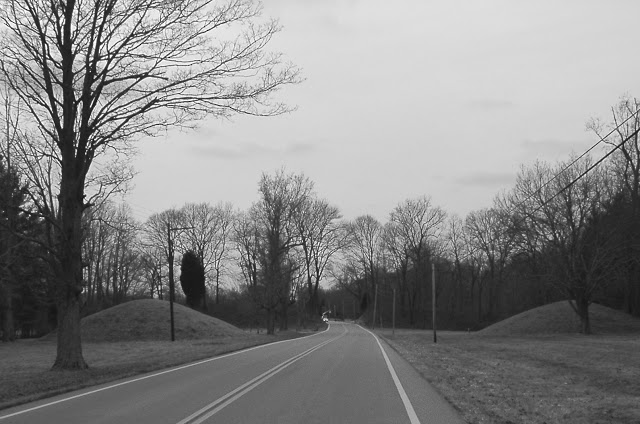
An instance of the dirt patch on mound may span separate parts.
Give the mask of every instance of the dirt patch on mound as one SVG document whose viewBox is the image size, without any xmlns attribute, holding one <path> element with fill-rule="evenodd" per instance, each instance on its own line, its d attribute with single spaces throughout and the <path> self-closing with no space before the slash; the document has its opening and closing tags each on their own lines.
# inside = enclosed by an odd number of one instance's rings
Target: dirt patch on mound
<svg viewBox="0 0 640 424">
<path fill-rule="evenodd" d="M 127 302 L 107 309 L 81 319 L 81 336 L 83 342 L 153 341 L 165 341 L 170 340 L 170 319 L 169 302 L 153 299 L 146 299 Z M 234 336 L 244 334 L 242 330 L 226 322 L 191 309 L 174 302 L 174 314 L 175 336 L 177 340 L 205 339 Z M 46 339 L 55 339 L 55 334 L 51 333 Z"/>
<path fill-rule="evenodd" d="M 553 334 L 567 334 L 578 333 L 580 329 L 579 318 L 567 301 L 560 301 L 526 311 L 494 324 L 476 333 L 485 336 L 519 336 Z M 597 304 L 592 304 L 589 308 L 589 313 L 592 330 L 594 334 L 617 334 L 640 333 L 640 320 L 626 313 Z"/>
</svg>

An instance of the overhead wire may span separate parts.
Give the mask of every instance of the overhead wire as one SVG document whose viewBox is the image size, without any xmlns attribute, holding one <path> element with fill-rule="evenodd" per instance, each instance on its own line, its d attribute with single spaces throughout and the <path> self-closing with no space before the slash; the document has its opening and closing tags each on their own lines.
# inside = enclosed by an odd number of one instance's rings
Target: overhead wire
<svg viewBox="0 0 640 424">
<path fill-rule="evenodd" d="M 629 140 L 640 133 L 640 126 L 637 129 L 624 139 L 597 161 L 590 166 L 584 171 L 565 186 L 561 189 L 555 194 L 544 202 L 541 206 L 533 212 L 536 212 L 572 186 L 597 166 L 605 160 L 610 156 L 617 150 L 623 146 Z M 636 110 L 636 115 L 638 112 Z"/>
<path fill-rule="evenodd" d="M 613 128 L 605 135 L 598 138 L 600 139 L 579 156 L 566 165 L 551 178 L 530 194 L 523 200 L 519 202 L 512 208 L 512 212 L 514 211 L 524 204 L 534 196 L 540 193 L 543 189 L 549 185 L 562 175 L 579 161 L 587 155 L 594 149 L 602 143 L 631 119 L 637 117 L 640 112 L 640 108 L 625 119 Z M 536 212 L 569 188 L 585 175 L 608 157 L 615 151 L 621 147 L 633 136 L 639 133 L 637 130 L 617 145 L 610 151 L 573 181 L 556 193 L 551 197 L 543 202 L 541 206 L 536 209 L 533 213 Z"/>
<path fill-rule="evenodd" d="M 508 209 L 512 213 L 517 211 L 523 205 L 527 202 L 534 196 L 541 193 L 543 189 L 553 182 L 599 145 L 602 143 L 631 119 L 638 116 L 640 112 L 640 107 L 635 112 L 631 114 L 625 119 L 613 128 L 605 135 L 599 138 L 599 140 L 579 156 L 566 165 L 552 177 L 531 193 L 522 200 Z M 628 140 L 637 135 L 640 131 L 640 125 L 634 132 L 624 139 L 606 154 L 578 176 L 550 197 L 528 214 L 530 216 L 542 209 L 546 205 L 573 185 L 625 144 Z"/>
</svg>

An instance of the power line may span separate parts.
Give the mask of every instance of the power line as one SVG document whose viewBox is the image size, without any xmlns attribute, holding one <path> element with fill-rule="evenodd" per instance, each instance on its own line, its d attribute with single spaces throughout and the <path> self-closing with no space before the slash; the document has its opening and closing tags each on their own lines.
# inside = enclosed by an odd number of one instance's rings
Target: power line
<svg viewBox="0 0 640 424">
<path fill-rule="evenodd" d="M 524 204 L 534 196 L 542 191 L 546 187 L 553 182 L 583 158 L 620 128 L 624 125 L 632 118 L 637 117 L 640 112 L 640 108 L 630 115 L 623 121 L 617 125 L 588 149 L 575 159 L 565 166 L 552 177 L 524 199 L 512 208 L 512 212 Z M 555 194 L 543 203 L 542 206 L 534 211 L 535 212 L 559 195 L 574 184 L 587 173 L 609 156 L 616 150 L 626 143 L 631 137 L 638 133 L 638 130 L 637 130 L 625 139 L 602 158 L 592 167 L 582 174 L 575 180 Z"/>
<path fill-rule="evenodd" d="M 541 206 L 534 211 L 535 213 L 540 209 L 548 204 L 552 200 L 561 194 L 572 186 L 589 172 L 592 170 L 610 156 L 617 150 L 623 146 L 628 140 L 640 133 L 640 126 L 632 133 L 618 144 L 601 158 L 589 167 L 583 172 L 569 183 L 550 198 L 544 202 Z M 636 110 L 636 115 L 638 112 Z"/>
<path fill-rule="evenodd" d="M 571 187 L 576 183 L 620 148 L 629 140 L 640 133 L 640 126 L 636 130 L 624 139 L 602 157 L 590 166 L 584 171 L 563 187 L 552 196 L 544 201 L 531 212 L 522 217 L 515 222 L 524 221 L 527 216 L 532 217 L 537 212 L 546 206 L 553 200 Z M 510 212 L 513 212 L 521 205 L 529 199 L 535 194 L 541 191 L 548 183 L 552 181 L 568 169 L 568 167 L 566 167 L 550 180 L 531 194 L 523 201 L 518 203 Z"/>
</svg>

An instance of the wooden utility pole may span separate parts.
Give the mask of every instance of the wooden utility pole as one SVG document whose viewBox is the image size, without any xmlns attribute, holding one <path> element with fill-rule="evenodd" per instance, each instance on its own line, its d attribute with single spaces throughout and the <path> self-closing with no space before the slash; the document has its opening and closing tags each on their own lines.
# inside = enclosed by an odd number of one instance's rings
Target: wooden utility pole
<svg viewBox="0 0 640 424">
<path fill-rule="evenodd" d="M 394 286 L 393 291 L 393 295 L 392 314 L 392 336 L 395 336 L 395 320 L 396 300 L 396 290 Z"/>
<path fill-rule="evenodd" d="M 372 325 L 372 329 L 375 329 L 375 322 L 377 309 L 378 289 L 378 285 L 377 283 L 375 287 L 374 304 L 373 314 Z"/>
<path fill-rule="evenodd" d="M 168 250 L 169 279 L 169 285 L 170 317 L 170 322 L 171 342 L 175 341 L 174 314 L 173 301 L 174 303 L 174 284 L 173 267 L 174 259 L 173 242 L 171 236 L 171 230 L 170 223 L 167 223 Z"/>
<path fill-rule="evenodd" d="M 435 265 L 432 261 L 432 315 L 433 337 L 433 342 L 437 344 L 436 321 L 436 290 L 435 269 Z"/>
<path fill-rule="evenodd" d="M 186 227 L 172 228 L 167 221 L 168 252 L 169 277 L 170 303 L 170 316 L 171 338 L 171 342 L 175 341 L 174 311 L 174 276 L 173 272 L 174 262 L 174 252 L 173 241 L 171 235 L 172 231 L 192 229 L 195 227 Z"/>
</svg>

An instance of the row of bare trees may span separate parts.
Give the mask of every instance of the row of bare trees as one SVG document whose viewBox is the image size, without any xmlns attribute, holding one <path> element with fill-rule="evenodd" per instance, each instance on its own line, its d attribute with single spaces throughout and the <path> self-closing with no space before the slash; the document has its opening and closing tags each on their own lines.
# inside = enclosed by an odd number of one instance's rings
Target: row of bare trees
<svg viewBox="0 0 640 424">
<path fill-rule="evenodd" d="M 229 252 L 230 232 L 233 220 L 231 205 L 187 204 L 179 209 L 174 209 L 150 216 L 144 224 L 136 220 L 130 207 L 125 203 L 117 204 L 105 200 L 84 215 L 82 247 L 83 271 L 81 302 L 81 312 L 83 316 L 131 299 L 144 297 L 167 298 L 169 287 L 168 237 L 170 233 L 176 255 L 191 251 L 200 259 L 216 303 L 224 275 L 229 266 Z M 25 206 L 28 190 L 19 184 L 18 173 L 6 170 L 6 158 L 0 159 L 0 180 L 12 198 L 0 194 L 0 208 L 1 212 L 0 239 L 0 290 L 2 290 L 3 336 L 9 338 L 18 331 L 25 336 L 42 333 L 55 328 L 55 323 L 50 322 L 51 298 L 51 271 L 47 263 L 48 255 L 41 239 L 45 228 L 39 220 L 30 218 L 19 208 Z M 25 312 L 14 310 L 13 305 L 19 305 Z M 168 235 L 167 224 L 173 228 Z M 174 260 L 181 261 L 177 255 Z"/>
<path fill-rule="evenodd" d="M 472 211 L 465 217 L 447 216 L 443 210 L 433 205 L 428 197 L 406 200 L 390 212 L 388 222 L 381 223 L 371 216 L 360 216 L 348 225 L 349 241 L 341 262 L 332 272 L 341 290 L 358 300 L 360 312 L 369 311 L 369 321 L 375 309 L 386 311 L 385 321 L 389 321 L 392 293 L 396 292 L 400 321 L 413 326 L 428 325 L 431 317 L 431 265 L 435 265 L 438 284 L 436 293 L 442 321 L 455 328 L 477 328 L 527 309 L 557 300 L 568 300 L 580 320 L 580 331 L 590 333 L 589 304 L 599 302 L 640 317 L 640 158 L 638 101 L 624 96 L 612 110 L 612 120 L 608 125 L 593 119 L 587 127 L 606 142 L 603 155 L 610 153 L 610 160 L 599 164 L 587 154 L 552 164 L 539 161 L 521 168 L 513 188 L 495 197 L 492 207 Z"/>
<path fill-rule="evenodd" d="M 427 325 L 431 302 L 431 265 L 436 264 L 438 271 L 438 300 L 444 307 L 441 312 L 453 326 L 477 327 L 528 308 L 559 299 L 568 299 L 581 319 L 583 332 L 589 332 L 588 305 L 595 300 L 626 308 L 631 313 L 633 286 L 628 277 L 634 258 L 629 219 L 616 219 L 629 212 L 624 191 L 626 184 L 614 160 L 607 166 L 592 168 L 593 161 L 586 156 L 553 165 L 541 162 L 522 168 L 513 189 L 496 197 L 493 207 L 471 212 L 465 219 L 449 216 L 426 196 L 405 200 L 395 207 L 384 225 L 368 214 L 348 222 L 340 220 L 339 210 L 315 196 L 312 182 L 302 174 L 288 174 L 281 170 L 272 175 L 264 174 L 259 184 L 260 199 L 249 210 L 234 214 L 229 206 L 190 205 L 152 216 L 145 226 L 150 246 L 166 246 L 165 251 L 146 261 L 157 264 L 155 275 L 160 280 L 166 272 L 167 249 L 172 238 L 182 249 L 196 252 L 207 269 L 208 281 L 218 283 L 222 274 L 235 281 L 242 277 L 242 290 L 249 294 L 257 308 L 266 311 L 268 331 L 273 332 L 277 316 L 284 329 L 291 304 L 308 313 L 319 313 L 318 291 L 320 282 L 329 276 L 358 301 L 360 311 L 372 311 L 377 291 L 383 299 L 393 289 L 397 291 L 400 314 L 410 326 Z"/>
<path fill-rule="evenodd" d="M 438 300 L 444 320 L 454 326 L 476 327 L 553 300 L 568 299 L 580 318 L 583 332 L 590 333 L 588 306 L 596 300 L 620 307 L 607 296 L 607 289 L 627 275 L 633 264 L 629 259 L 639 257 L 629 252 L 629 226 L 634 222 L 618 218 L 622 195 L 612 166 L 591 168 L 593 161 L 586 157 L 553 165 L 541 162 L 522 168 L 514 189 L 495 198 L 493 207 L 470 212 L 464 220 L 455 215 L 448 218 L 443 210 L 432 205 L 428 196 L 401 202 L 389 215 L 389 221 L 383 225 L 370 216 L 359 217 L 349 224 L 350 243 L 336 277 L 339 285 L 359 300 L 362 311 L 373 311 L 371 304 L 376 295 L 383 297 L 375 305 L 389 312 L 391 291 L 397 291 L 399 315 L 408 325 L 427 325 L 431 315 L 431 263 L 438 269 Z M 629 293 L 628 280 L 622 286 Z M 628 305 L 634 300 L 624 296 Z"/>
<path fill-rule="evenodd" d="M 126 203 L 116 206 L 109 202 L 105 202 L 98 208 L 91 209 L 89 213 L 85 214 L 85 227 L 83 233 L 84 239 L 82 244 L 84 283 L 83 293 L 85 313 L 120 303 L 130 296 L 141 296 L 145 290 L 142 277 L 142 258 L 137 238 L 138 227 Z"/>
<path fill-rule="evenodd" d="M 17 267 L 9 268 L 7 259 L 22 249 L 46 270 L 33 281 L 48 281 L 48 297 L 55 304 L 58 347 L 54 368 L 85 369 L 80 338 L 80 311 L 84 302 L 116 301 L 141 287 L 140 281 L 150 276 L 150 292 L 163 296 L 165 276 L 173 277 L 173 260 L 178 247 L 196 252 L 219 289 L 227 245 L 215 247 L 204 231 L 191 231 L 211 224 L 196 212 L 168 210 L 150 218 L 144 226 L 136 226 L 125 211 L 105 206 L 110 194 L 124 190 L 133 173 L 124 164 L 139 137 L 157 135 L 172 127 L 187 127 L 207 116 L 228 116 L 233 114 L 274 115 L 289 110 L 270 95 L 283 86 L 299 82 L 298 69 L 265 49 L 279 28 L 277 21 L 260 18 L 261 4 L 248 0 L 125 1 L 65 2 L 0 0 L 0 77 L 6 105 L 6 154 L 15 164 L 4 168 L 27 186 L 25 201 L 18 205 L 5 195 L 3 227 L 9 236 L 3 238 L 1 289 L 14 298 Z M 440 294 L 465 312 L 465 298 L 474 298 L 479 321 L 502 314 L 506 298 L 514 308 L 529 297 L 520 295 L 543 280 L 571 301 L 588 333 L 588 304 L 605 292 L 628 311 L 638 315 L 640 304 L 638 250 L 640 205 L 637 100 L 625 98 L 612 111 L 612 123 L 591 122 L 590 129 L 599 134 L 614 130 L 608 141 L 618 148 L 609 167 L 594 171 L 584 157 L 570 167 L 540 163 L 523 170 L 513 191 L 497 199 L 494 207 L 470 214 L 463 222 L 461 236 L 446 236 L 445 216 L 425 198 L 414 202 L 429 204 L 424 216 L 408 202 L 390 215 L 389 224 L 382 225 L 366 215 L 344 225 L 337 225 L 338 209 L 315 203 L 310 182 L 304 176 L 265 176 L 260 183 L 260 199 L 245 215 L 248 236 L 235 244 L 250 247 L 239 264 L 255 302 L 268 312 L 269 330 L 273 329 L 277 309 L 284 315 L 302 286 L 312 308 L 317 305 L 317 286 L 329 269 L 347 286 L 359 289 L 364 310 L 379 289 L 396 281 L 411 322 L 417 322 L 417 315 L 427 316 L 429 265 L 438 263 L 445 276 Z M 467 240 L 469 255 L 454 260 L 449 240 Z M 346 258 L 342 266 L 329 266 L 329 258 L 341 250 Z M 23 231 L 14 225 L 22 218 L 39 231 Z M 336 218 L 314 222 L 314 210 Z M 348 246 L 321 248 L 320 239 Z M 220 231 L 236 233 L 242 219 Z M 455 292 L 471 281 L 466 297 Z M 413 222 L 403 228 L 405 216 Z"/>
<path fill-rule="evenodd" d="M 150 216 L 142 227 L 141 244 L 146 265 L 147 277 L 151 294 L 163 299 L 168 289 L 169 273 L 177 259 L 176 253 L 192 252 L 199 260 L 204 272 L 210 291 L 215 293 L 214 302 L 219 303 L 220 291 L 223 277 L 229 272 L 231 249 L 230 244 L 232 226 L 236 216 L 230 203 L 220 203 L 214 206 L 207 203 L 189 203 L 178 209 L 170 209 Z"/>
<path fill-rule="evenodd" d="M 290 306 L 296 304 L 300 313 L 318 313 L 318 289 L 332 258 L 345 244 L 345 233 L 338 209 L 324 200 L 317 198 L 313 190 L 313 182 L 302 174 L 289 174 L 281 170 L 272 175 L 264 174 L 259 183 L 260 199 L 238 217 L 234 230 L 234 239 L 238 253 L 239 267 L 244 278 L 246 289 L 258 307 L 267 313 L 267 332 L 271 334 L 275 331 L 276 315 L 280 318 L 280 329 L 286 329 Z"/>
<path fill-rule="evenodd" d="M 281 170 L 272 175 L 264 174 L 259 184 L 260 199 L 246 212 L 234 211 L 231 204 L 221 203 L 214 206 L 207 203 L 190 204 L 153 214 L 144 222 L 138 222 L 127 204 L 116 204 L 108 200 L 97 203 L 83 216 L 81 314 L 85 315 L 133 298 L 150 297 L 165 299 L 169 298 L 170 280 L 177 281 L 177 265 L 187 252 L 197 258 L 204 271 L 208 294 L 214 304 L 219 304 L 222 289 L 248 294 L 255 306 L 254 311 L 265 310 L 268 330 L 273 333 L 277 314 L 282 328 L 286 328 L 290 305 L 296 305 L 300 317 L 320 313 L 318 295 L 321 281 L 326 277 L 331 258 L 345 245 L 345 230 L 337 208 L 315 196 L 312 182 L 304 175 L 289 174 Z M 175 292 L 182 298 L 180 288 L 176 285 Z M 209 312 L 217 313 L 215 305 Z"/>
<path fill-rule="evenodd" d="M 258 185 L 260 198 L 248 211 L 234 211 L 230 204 L 188 204 L 151 215 L 144 223 L 137 223 L 126 205 L 115 206 L 106 201 L 86 215 L 83 246 L 84 274 L 84 303 L 86 311 L 94 311 L 135 296 L 168 297 L 170 279 L 175 280 L 176 261 L 188 252 L 198 258 L 204 270 L 209 293 L 215 304 L 219 304 L 221 287 L 248 294 L 255 306 L 254 311 L 265 311 L 267 331 L 273 334 L 277 316 L 281 329 L 286 329 L 290 306 L 295 305 L 301 318 L 320 313 L 318 295 L 321 281 L 325 278 L 332 259 L 346 244 L 347 228 L 341 220 L 338 209 L 315 195 L 312 181 L 302 174 L 289 174 L 281 170 L 272 175 L 264 174 Z"/>
<path fill-rule="evenodd" d="M 0 0 L 0 79 L 9 94 L 17 99 L 15 116 L 19 116 L 19 151 L 23 153 L 22 178 L 29 180 L 32 213 L 44 222 L 44 238 L 37 240 L 47 251 L 57 315 L 57 352 L 54 369 L 82 369 L 88 367 L 83 357 L 80 336 L 80 318 L 84 276 L 82 252 L 84 215 L 95 203 L 93 193 L 102 199 L 126 179 L 128 172 L 121 165 L 139 138 L 158 135 L 173 127 L 187 127 L 206 117 L 229 116 L 238 113 L 254 115 L 277 115 L 290 109 L 270 96 L 279 88 L 299 81 L 297 67 L 283 61 L 281 54 L 267 51 L 270 40 L 281 29 L 276 19 L 261 18 L 261 3 L 250 0 L 190 0 L 175 2 L 160 0 L 121 0 L 52 2 L 43 0 Z"/>
<path fill-rule="evenodd" d="M 409 199 L 399 203 L 389 215 L 389 222 L 382 224 L 370 215 L 361 216 L 347 223 L 348 242 L 343 253 L 343 260 L 333 269 L 333 275 L 339 286 L 358 299 L 360 312 L 373 312 L 374 306 L 379 304 L 377 297 L 382 290 L 388 295 L 388 288 L 392 287 L 398 291 L 399 311 L 409 325 L 417 325 L 419 318 L 419 313 L 424 310 L 424 304 L 428 298 L 427 285 L 430 265 L 434 258 L 442 256 L 443 248 L 442 234 L 446 217 L 445 211 L 434 205 L 428 196 L 422 196 L 414 199 Z"/>
</svg>

